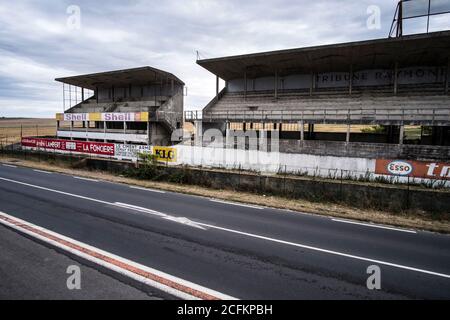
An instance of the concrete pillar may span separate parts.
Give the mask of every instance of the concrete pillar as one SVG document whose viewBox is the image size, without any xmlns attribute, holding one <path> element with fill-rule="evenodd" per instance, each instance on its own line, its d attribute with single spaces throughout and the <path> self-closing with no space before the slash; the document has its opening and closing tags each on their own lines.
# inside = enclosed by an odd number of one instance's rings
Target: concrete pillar
<svg viewBox="0 0 450 320">
<path fill-rule="evenodd" d="M 353 83 L 353 65 L 350 66 L 349 79 L 349 95 L 352 95 Z"/>
<path fill-rule="evenodd" d="M 150 146 L 151 139 L 150 128 L 150 123 L 151 122 L 147 121 L 147 145 Z"/>
<path fill-rule="evenodd" d="M 203 147 L 203 138 L 202 121 L 196 121 L 194 122 L 195 128 L 195 146 Z"/>
<path fill-rule="evenodd" d="M 398 62 L 395 63 L 394 72 L 394 95 L 397 95 L 398 91 Z"/>
<path fill-rule="evenodd" d="M 124 144 L 126 144 L 126 138 L 125 138 L 127 130 L 127 125 L 125 121 L 123 123 L 124 128 L 123 131 L 124 136 L 125 134 L 124 138 L 124 142 L 123 140 Z"/>
<path fill-rule="evenodd" d="M 105 120 L 103 123 L 104 129 L 103 127 L 104 131 L 103 129 L 104 133 L 104 141 L 106 144 L 107 138 L 106 140 L 107 127 L 107 123 Z"/>
<path fill-rule="evenodd" d="M 302 120 L 297 124 L 299 124 L 300 134 L 300 139 L 303 143 L 304 139 L 305 141 L 304 136 L 304 120 Z"/>
<path fill-rule="evenodd" d="M 84 121 L 86 122 L 83 122 L 84 127 L 85 126 L 86 137 L 86 141 L 89 141 L 88 135 L 89 131 L 88 128 L 89 130 L 89 121 Z"/>
<path fill-rule="evenodd" d="M 274 89 L 274 98 L 277 99 L 278 97 L 278 71 L 276 71 L 275 74 Z"/>
<path fill-rule="evenodd" d="M 404 139 L 404 125 L 402 125 L 398 128 L 400 129 L 399 138 L 399 144 L 400 146 L 403 145 Z"/>
<path fill-rule="evenodd" d="M 246 100 L 247 94 L 247 74 L 245 71 L 244 76 L 244 96 Z"/>
<path fill-rule="evenodd" d="M 226 124 L 226 129 L 225 138 L 226 148 L 229 149 L 233 148 L 234 145 L 234 141 L 232 141 L 231 132 L 231 123 L 227 121 Z"/>
<path fill-rule="evenodd" d="M 446 69 L 445 86 L 445 94 L 449 94 L 449 90 L 450 74 L 450 59 L 448 59 L 447 67 Z"/>
<path fill-rule="evenodd" d="M 350 141 L 351 125 L 349 124 L 347 124 L 346 139 L 346 140 L 347 145 Z"/>
<path fill-rule="evenodd" d="M 220 99 L 219 98 L 219 78 L 220 77 L 216 76 L 216 100 Z"/>
</svg>

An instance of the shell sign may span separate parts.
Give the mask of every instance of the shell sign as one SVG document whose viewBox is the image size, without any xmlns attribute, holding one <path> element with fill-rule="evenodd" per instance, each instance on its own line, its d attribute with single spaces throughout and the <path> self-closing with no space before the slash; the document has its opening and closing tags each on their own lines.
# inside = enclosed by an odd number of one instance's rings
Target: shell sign
<svg viewBox="0 0 450 320">
<path fill-rule="evenodd" d="M 436 162 L 401 160 L 377 159 L 376 164 L 375 173 L 377 174 L 399 176 L 419 178 L 433 179 L 446 180 L 450 180 L 450 163 Z"/>
</svg>

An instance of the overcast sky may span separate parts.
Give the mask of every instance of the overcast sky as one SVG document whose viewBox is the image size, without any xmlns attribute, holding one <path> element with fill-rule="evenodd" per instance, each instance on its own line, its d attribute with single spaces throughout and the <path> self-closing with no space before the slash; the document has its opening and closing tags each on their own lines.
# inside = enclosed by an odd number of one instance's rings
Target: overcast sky
<svg viewBox="0 0 450 320">
<path fill-rule="evenodd" d="M 59 77 L 149 65 L 171 72 L 183 80 L 188 88 L 188 95 L 185 100 L 185 109 L 202 109 L 213 96 L 215 89 L 214 76 L 196 64 L 196 50 L 200 52 L 201 58 L 208 58 L 298 47 L 387 37 L 394 13 L 396 1 L 352 0 L 277 0 L 255 1 L 233 0 L 176 0 L 144 1 L 136 0 L 82 1 L 48 0 L 30 1 L 18 0 L 12 1 L 0 0 L 0 116 L 53 117 L 55 112 L 62 112 L 62 85 L 53 80 Z M 368 29 L 367 22 L 374 5 L 380 9 L 380 29 L 373 24 Z M 80 23 L 77 29 L 75 11 L 67 12 L 71 4 L 80 7 Z M 450 28 L 450 18 L 438 20 L 433 28 Z"/>
</svg>

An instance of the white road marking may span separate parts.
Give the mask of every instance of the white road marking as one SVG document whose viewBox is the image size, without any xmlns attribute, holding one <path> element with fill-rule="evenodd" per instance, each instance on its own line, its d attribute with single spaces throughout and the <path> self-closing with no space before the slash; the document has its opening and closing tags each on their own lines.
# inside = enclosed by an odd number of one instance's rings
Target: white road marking
<svg viewBox="0 0 450 320">
<path fill-rule="evenodd" d="M 34 169 L 33 170 L 33 171 L 41 173 L 50 174 L 52 174 L 52 172 L 42 170 Z"/>
<path fill-rule="evenodd" d="M 397 231 L 417 234 L 417 232 L 413 230 L 404 229 L 391 227 L 380 225 L 375 224 L 358 222 L 349 220 L 337 219 L 332 219 L 332 221 L 343 223 L 358 225 L 370 227 L 383 229 Z"/>
<path fill-rule="evenodd" d="M 157 211 L 141 207 L 123 203 L 117 202 L 114 204 L 120 207 L 137 211 L 142 212 L 163 218 L 164 219 L 168 220 L 189 226 L 197 228 L 204 230 L 206 230 L 207 229 L 202 226 L 201 226 L 197 223 L 187 218 L 183 217 L 179 217 L 171 216 L 167 214 Z"/>
<path fill-rule="evenodd" d="M 87 178 L 75 176 L 73 176 L 73 178 L 81 180 L 89 181 L 94 182 L 98 182 L 98 180 L 94 179 Z"/>
<path fill-rule="evenodd" d="M 108 205 L 116 206 L 117 207 L 130 209 L 143 212 L 157 216 L 158 216 L 167 220 L 183 224 L 189 226 L 205 230 L 205 228 L 190 220 L 186 218 L 173 217 L 163 213 L 149 209 L 127 204 L 122 203 L 118 202 L 114 203 L 105 201 L 83 196 L 70 193 L 48 188 L 17 181 L 10 179 L 0 177 L 0 180 L 8 181 L 14 183 L 31 187 L 36 188 L 42 190 L 53 192 L 69 196 L 91 201 Z"/>
<path fill-rule="evenodd" d="M 13 165 L 6 164 L 2 164 L 3 166 L 13 168 L 17 168 L 17 166 Z"/>
<path fill-rule="evenodd" d="M 224 204 L 238 206 L 246 207 L 256 209 L 262 210 L 266 208 L 264 207 L 253 205 L 245 204 L 234 202 L 225 201 L 216 199 L 211 199 L 208 201 Z"/>
<path fill-rule="evenodd" d="M 167 193 L 165 191 L 153 189 L 150 189 L 142 187 L 133 186 L 129 186 L 129 188 L 140 190 L 142 190 L 151 192 L 160 193 L 162 194 Z"/>
<path fill-rule="evenodd" d="M 70 238 L 47 229 L 43 228 L 0 211 L 0 223 L 5 225 L 18 231 L 62 249 L 68 252 L 133 279 L 140 282 L 182 299 L 193 300 L 193 299 L 212 298 L 227 300 L 237 300 L 236 298 L 171 275 L 166 273 L 135 262 Z M 49 234 L 47 236 L 42 233 Z"/>
<path fill-rule="evenodd" d="M 301 244 L 253 234 L 231 229 L 219 227 L 218 226 L 197 222 L 193 222 L 197 225 L 205 227 L 242 235 L 254 238 L 292 246 L 333 255 L 345 257 L 357 260 L 384 265 L 406 270 L 437 276 L 450 279 L 450 275 L 404 265 L 392 263 L 386 261 L 378 260 L 361 256 L 353 255 L 336 251 Z M 49 191 L 74 197 L 92 201 L 109 205 L 119 206 L 119 205 L 100 200 L 77 195 L 72 194 L 65 192 L 29 184 L 5 178 L 0 177 L 1 180 L 28 186 L 39 189 Z M 141 208 L 142 209 L 151 211 L 160 214 L 159 212 L 145 208 Z M 140 208 L 140 207 L 123 204 L 128 207 Z"/>
<path fill-rule="evenodd" d="M 345 257 L 354 259 L 393 267 L 417 272 L 450 279 L 450 275 L 413 267 L 392 263 L 380 260 L 373 259 L 361 256 L 353 255 L 336 251 L 325 249 L 320 248 L 287 241 L 277 239 L 258 235 L 235 230 L 202 223 L 197 223 L 208 228 L 216 229 L 228 232 L 242 235 L 250 237 L 269 241 L 310 250 Z"/>
</svg>

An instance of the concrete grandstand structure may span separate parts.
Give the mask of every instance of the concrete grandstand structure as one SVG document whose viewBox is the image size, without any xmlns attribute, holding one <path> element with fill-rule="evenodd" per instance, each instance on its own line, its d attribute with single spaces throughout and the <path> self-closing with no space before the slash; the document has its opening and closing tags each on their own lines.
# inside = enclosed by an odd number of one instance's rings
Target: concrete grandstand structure
<svg viewBox="0 0 450 320">
<path fill-rule="evenodd" d="M 65 110 L 68 100 L 69 108 L 62 113 L 57 115 L 57 138 L 87 141 L 115 143 L 127 143 L 147 145 L 169 145 L 171 141 L 171 132 L 182 127 L 183 117 L 184 83 L 178 78 L 170 73 L 150 67 L 140 67 L 142 68 L 129 69 L 55 79 L 63 84 Z M 88 91 L 94 93 L 89 97 L 85 97 Z"/>
<path fill-rule="evenodd" d="M 450 156 L 450 99 L 449 95 L 450 61 L 450 31 L 365 41 L 251 54 L 213 59 L 197 60 L 198 64 L 217 76 L 216 95 L 201 112 L 185 112 L 185 119 L 195 124 L 199 138 L 207 128 L 218 128 L 226 138 L 237 128 L 241 131 L 256 131 L 257 135 L 268 135 L 275 130 L 279 132 L 281 152 L 341 156 L 350 156 L 376 158 L 437 159 L 449 160 Z M 344 131 L 340 133 L 326 133 L 316 132 L 315 125 L 343 125 Z M 351 128 L 358 125 L 379 126 L 379 131 L 353 133 Z M 405 128 L 415 125 L 420 135 L 414 140 L 405 139 Z M 219 91 L 219 79 L 225 80 L 225 88 Z"/>
</svg>

